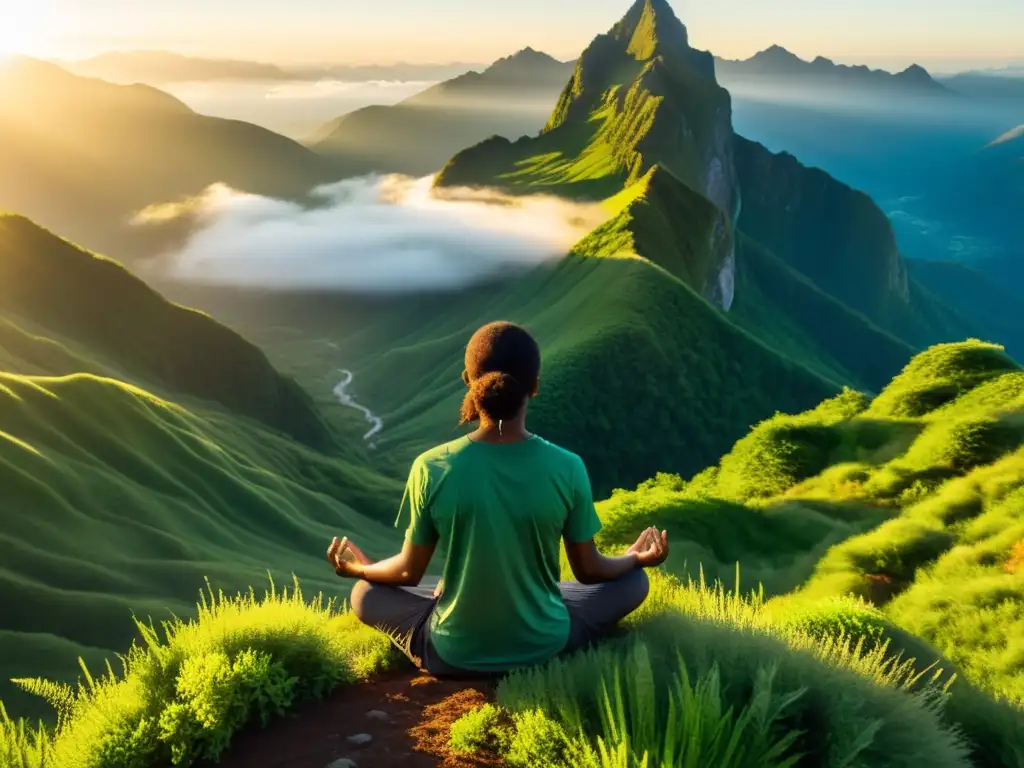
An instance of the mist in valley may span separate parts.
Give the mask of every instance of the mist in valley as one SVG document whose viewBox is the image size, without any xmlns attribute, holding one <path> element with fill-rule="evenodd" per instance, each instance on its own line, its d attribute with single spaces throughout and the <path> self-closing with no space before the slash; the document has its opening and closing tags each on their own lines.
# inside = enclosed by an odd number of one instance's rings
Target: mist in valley
<svg viewBox="0 0 1024 768">
<path fill-rule="evenodd" d="M 145 274 L 155 280 L 225 287 L 252 288 L 284 291 L 405 293 L 466 287 L 502 274 L 521 272 L 562 258 L 577 241 L 608 217 L 601 205 L 572 202 L 549 196 L 510 197 L 493 191 L 447 190 L 440 194 L 431 189 L 432 177 L 417 179 L 391 174 L 350 179 L 316 189 L 314 207 L 240 192 L 223 185 L 214 185 L 203 194 L 182 203 L 149 207 L 135 218 L 139 227 L 187 226 L 192 233 L 181 248 L 147 264 Z"/>
</svg>

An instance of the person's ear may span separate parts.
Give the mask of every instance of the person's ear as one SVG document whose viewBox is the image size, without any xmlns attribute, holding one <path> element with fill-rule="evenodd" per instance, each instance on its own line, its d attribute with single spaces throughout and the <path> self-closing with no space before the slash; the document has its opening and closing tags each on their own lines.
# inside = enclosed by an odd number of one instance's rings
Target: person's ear
<svg viewBox="0 0 1024 768">
<path fill-rule="evenodd" d="M 529 396 L 531 398 L 536 397 L 539 391 L 539 381 L 540 383 L 539 376 L 535 381 L 531 392 Z"/>
<path fill-rule="evenodd" d="M 463 382 L 468 388 L 470 385 L 470 383 L 468 371 L 464 369 L 461 376 Z"/>
</svg>

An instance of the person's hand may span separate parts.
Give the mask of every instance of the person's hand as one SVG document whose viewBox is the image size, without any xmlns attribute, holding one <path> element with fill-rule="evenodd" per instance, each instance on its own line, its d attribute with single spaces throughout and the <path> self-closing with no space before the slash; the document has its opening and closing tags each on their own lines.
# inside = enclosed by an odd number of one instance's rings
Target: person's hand
<svg viewBox="0 0 1024 768">
<path fill-rule="evenodd" d="M 348 542 L 348 550 L 352 552 L 357 562 L 363 565 L 371 565 L 375 562 L 367 556 L 362 550 L 349 539 Z"/>
<path fill-rule="evenodd" d="M 360 575 L 362 564 L 346 560 L 342 556 L 342 543 L 339 538 L 335 537 L 327 551 L 327 560 L 334 569 L 336 574 L 341 577 L 358 578 Z M 353 549 L 353 553 L 358 559 L 359 555 Z M 352 548 L 351 543 L 348 548 Z"/>
<path fill-rule="evenodd" d="M 656 536 L 658 533 L 656 527 L 649 527 L 642 532 L 635 543 L 627 550 L 626 554 L 636 554 L 647 549 L 652 536 Z"/>
<path fill-rule="evenodd" d="M 661 565 L 667 558 L 669 551 L 669 547 L 667 539 L 667 531 L 663 530 L 659 533 L 655 527 L 644 532 L 631 549 L 631 553 L 635 554 L 639 566 L 643 568 L 653 568 Z"/>
</svg>

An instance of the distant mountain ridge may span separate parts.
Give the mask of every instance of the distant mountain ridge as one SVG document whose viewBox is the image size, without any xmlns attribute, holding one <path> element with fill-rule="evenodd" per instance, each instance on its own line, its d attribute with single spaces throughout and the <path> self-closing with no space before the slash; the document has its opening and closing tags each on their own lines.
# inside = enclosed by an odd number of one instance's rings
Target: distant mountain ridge
<svg viewBox="0 0 1024 768">
<path fill-rule="evenodd" d="M 916 348 L 982 331 L 911 279 L 888 218 L 869 197 L 784 153 L 776 154 L 733 133 L 729 93 L 717 83 L 711 55 L 691 49 L 686 30 L 665 0 L 637 0 L 620 22 L 588 46 L 541 136 L 513 141 L 496 136 L 456 155 L 435 179 L 436 186 L 495 186 L 516 194 L 547 192 L 590 200 L 604 200 L 618 215 L 580 244 L 575 251 L 591 256 L 638 256 L 664 268 L 721 309 L 731 309 L 737 277 L 736 243 L 748 239 L 747 255 L 762 252 L 760 278 L 794 285 L 792 276 L 779 273 L 776 259 L 836 302 L 829 312 L 842 305 L 864 322 Z M 778 305 L 780 314 L 792 314 L 788 333 L 816 323 L 791 307 Z M 751 287 L 748 270 L 748 288 L 766 297 L 775 293 L 766 284 Z M 684 201 L 694 194 L 714 203 L 714 208 Z M 748 327 L 754 335 L 767 333 L 762 323 Z M 904 79 L 919 79 L 921 74 L 912 68 Z M 819 345 L 799 331 L 803 344 Z M 743 322 L 755 316 L 748 305 Z"/>
<path fill-rule="evenodd" d="M 391 80 L 435 81 L 455 77 L 482 65 L 469 63 L 431 64 L 355 65 L 333 64 L 288 66 L 256 61 L 190 56 L 168 51 L 118 51 L 105 53 L 89 59 L 53 62 L 76 74 L 100 78 L 117 83 L 141 82 L 159 86 L 188 82 L 243 81 L 309 81 L 326 80 L 357 81 Z"/>
<path fill-rule="evenodd" d="M 294 141 L 254 125 L 199 115 L 177 99 L 148 85 L 116 85 L 97 79 L 78 77 L 51 63 L 21 58 L 0 65 L 0 178 L 0 210 L 15 211 L 95 251 L 114 253 L 127 260 L 151 253 L 161 242 L 155 233 L 131 226 L 133 214 L 152 204 L 170 202 L 199 193 L 218 182 L 242 191 L 288 199 L 301 199 L 314 187 L 341 177 L 331 163 Z"/>
<path fill-rule="evenodd" d="M 472 71 L 436 85 L 393 106 L 371 106 L 343 115 L 320 128 L 307 142 L 310 147 L 335 163 L 351 176 L 378 171 L 422 175 L 436 171 L 457 151 L 494 134 L 510 135 L 533 134 L 539 130 L 574 66 L 531 48 L 526 48 L 492 64 L 481 72 Z"/>
<path fill-rule="evenodd" d="M 772 79 L 806 86 L 827 87 L 840 87 L 893 92 L 925 94 L 935 96 L 947 94 L 949 90 L 936 80 L 921 66 L 914 64 L 899 72 L 893 73 L 860 65 L 848 65 L 838 64 L 820 55 L 811 61 L 804 60 L 781 46 L 774 45 L 745 60 L 732 60 L 716 57 L 716 73 L 728 85 L 731 81 Z"/>
</svg>

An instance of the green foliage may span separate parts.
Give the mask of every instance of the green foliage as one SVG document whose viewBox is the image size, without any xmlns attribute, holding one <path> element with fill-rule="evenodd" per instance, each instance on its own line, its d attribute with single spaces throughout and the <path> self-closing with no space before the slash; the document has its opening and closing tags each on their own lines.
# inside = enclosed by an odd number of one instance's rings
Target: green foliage
<svg viewBox="0 0 1024 768">
<path fill-rule="evenodd" d="M 1011 372 L 1020 372 L 1019 366 L 1006 355 L 1001 346 L 977 341 L 969 341 L 964 343 L 938 345 L 916 356 L 871 405 L 870 415 L 882 417 L 922 417 L 956 400 L 965 393 L 989 381 Z"/>
<path fill-rule="evenodd" d="M 4 499 L 0 536 L 5 541 L 0 571 L 0 601 L 5 607 L 0 642 L 0 689 L 5 700 L 20 712 L 34 712 L 33 702 L 11 691 L 7 679 L 41 674 L 61 681 L 75 678 L 77 655 L 94 664 L 130 644 L 135 634 L 127 618 L 133 615 L 160 617 L 189 615 L 196 589 L 207 575 L 217 587 L 242 591 L 271 571 L 281 579 L 298 573 L 310 587 L 337 592 L 344 589 L 322 559 L 332 535 L 358 532 L 359 542 L 380 557 L 398 544 L 398 533 L 373 519 L 392 521 L 402 485 L 383 479 L 364 468 L 329 458 L 236 417 L 195 407 L 187 409 L 131 385 L 87 375 L 50 379 L 0 375 L 0 475 Z"/>
<path fill-rule="evenodd" d="M 699 583 L 679 585 L 665 579 L 655 579 L 649 603 L 631 623 L 631 636 L 569 659 L 512 675 L 499 685 L 498 702 L 510 712 L 517 728 L 528 728 L 531 736 L 512 738 L 521 756 L 513 765 L 539 765 L 541 757 L 531 755 L 529 741 L 550 765 L 640 765 L 645 750 L 652 765 L 678 765 L 681 753 L 706 765 L 726 760 L 730 743 L 748 750 L 738 764 L 756 765 L 758 758 L 769 754 L 766 765 L 786 764 L 800 755 L 801 763 L 834 766 L 968 765 L 966 752 L 953 723 L 943 714 L 950 678 L 934 670 L 925 676 L 916 671 L 914 661 L 889 654 L 887 643 L 871 648 L 841 637 L 815 637 L 777 619 L 756 596 L 747 598 Z"/>
<path fill-rule="evenodd" d="M 838 637 L 861 643 L 868 647 L 885 642 L 890 625 L 883 612 L 861 600 L 847 596 L 840 596 L 819 601 L 799 602 L 785 609 L 778 620 L 781 625 L 823 641 Z"/>
<path fill-rule="evenodd" d="M 826 643 L 833 637 L 859 644 L 869 654 L 881 649 L 907 652 L 926 667 L 936 661 L 957 676 L 946 713 L 969 737 L 975 757 L 981 764 L 1024 765 L 1024 740 L 1007 734 L 1020 731 L 1024 696 L 1020 638 L 1024 632 L 1024 583 L 1017 563 L 1024 534 L 1024 424 L 1019 415 L 1024 402 L 1022 370 L 996 347 L 971 341 L 938 347 L 921 354 L 874 400 L 850 390 L 797 417 L 779 414 L 754 428 L 719 464 L 688 481 L 664 475 L 600 504 L 606 545 L 628 546 L 630 533 L 652 524 L 668 529 L 678 550 L 667 565 L 677 573 L 694 574 L 699 567 L 721 579 L 730 562 L 738 562 L 774 595 L 762 615 L 746 611 L 729 619 L 760 626 L 768 615 L 775 627 Z M 948 393 L 921 410 L 902 405 L 937 387 Z M 763 661 L 763 650 L 750 655 Z"/>
<path fill-rule="evenodd" d="M 453 751 L 462 754 L 473 754 L 484 747 L 504 740 L 505 736 L 501 724 L 501 710 L 493 704 L 488 703 L 464 715 L 451 725 L 450 732 L 450 745 Z"/>
<path fill-rule="evenodd" d="M 84 679 L 75 691 L 40 680 L 18 681 L 23 687 L 57 705 L 63 713 L 53 731 L 29 729 L 23 722 L 15 723 L 0 711 L 0 763 L 6 768 L 147 768 L 154 765 L 189 766 L 200 760 L 218 760 L 240 728 L 253 721 L 265 723 L 303 702 L 322 698 L 339 684 L 355 682 L 393 663 L 394 656 L 387 638 L 361 626 L 350 613 L 336 614 L 332 603 L 318 597 L 306 603 L 296 581 L 293 591 L 270 588 L 261 599 L 252 592 L 231 597 L 211 589 L 202 597 L 196 620 L 166 622 L 160 631 L 148 624 L 138 624 L 144 641 L 121 658 L 123 672 L 117 675 L 109 665 L 104 676 L 94 678 L 83 664 Z"/>
<path fill-rule="evenodd" d="M 258 348 L 207 315 L 168 302 L 115 261 L 88 253 L 21 217 L 0 216 L 0 311 L 25 317 L 52 334 L 77 342 L 121 374 L 185 396 L 211 401 L 321 449 L 330 446 L 330 436 L 306 394 L 292 381 L 281 376 Z M 80 367 L 52 374 L 91 370 Z"/>
</svg>

